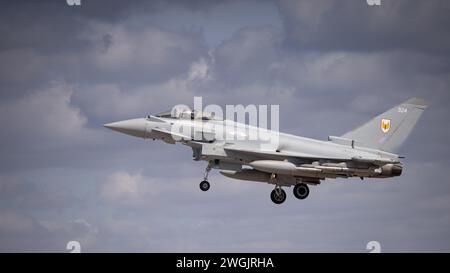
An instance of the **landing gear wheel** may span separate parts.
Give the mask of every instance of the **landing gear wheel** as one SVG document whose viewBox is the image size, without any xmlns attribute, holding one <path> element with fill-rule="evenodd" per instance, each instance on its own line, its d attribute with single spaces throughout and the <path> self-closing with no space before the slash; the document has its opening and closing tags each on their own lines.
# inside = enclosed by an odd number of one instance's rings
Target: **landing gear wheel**
<svg viewBox="0 0 450 273">
<path fill-rule="evenodd" d="M 202 181 L 199 186 L 201 187 L 199 188 L 203 191 L 208 191 L 210 187 L 210 183 L 207 181 Z"/>
<path fill-rule="evenodd" d="M 201 190 L 204 191 L 208 191 L 210 187 L 210 183 L 208 181 L 208 175 L 212 168 L 211 165 L 213 163 L 209 162 L 205 170 L 203 181 L 199 184 Z"/>
<path fill-rule="evenodd" d="M 299 199 L 304 199 L 308 197 L 309 193 L 309 188 L 306 184 L 302 183 L 295 185 L 294 189 L 293 190 L 294 196 Z"/>
<path fill-rule="evenodd" d="M 279 188 L 276 188 L 273 190 L 272 191 L 270 196 L 272 201 L 273 202 L 276 204 L 282 204 L 286 199 L 286 193 L 283 189 Z"/>
</svg>

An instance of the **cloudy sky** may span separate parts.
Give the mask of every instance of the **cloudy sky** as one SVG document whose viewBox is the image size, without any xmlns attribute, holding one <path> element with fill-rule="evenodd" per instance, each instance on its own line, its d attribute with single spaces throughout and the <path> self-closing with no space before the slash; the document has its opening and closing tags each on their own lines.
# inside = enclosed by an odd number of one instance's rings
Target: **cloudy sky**
<svg viewBox="0 0 450 273">
<path fill-rule="evenodd" d="M 67 241 L 78 240 L 85 252 L 251 251 L 262 252 L 347 251 L 366 252 L 366 243 L 375 239 L 381 243 L 382 251 L 450 251 L 450 121 L 450 1 L 382 0 L 381 7 L 369 7 L 364 0 L 244 1 L 159 1 L 81 0 L 82 6 L 68 6 L 65 0 L 49 1 L 2 1 L 0 15 L 0 251 L 48 251 L 65 252 Z M 285 132 L 323 139 L 330 135 L 340 135 L 372 117 L 413 96 L 424 97 L 432 105 L 425 113 L 401 151 L 406 167 L 402 177 L 383 180 L 329 180 L 312 189 L 308 200 L 296 200 L 288 188 L 288 200 L 281 206 L 274 205 L 269 198 L 272 185 L 227 179 L 216 172 L 211 173 L 211 190 L 206 193 L 198 189 L 206 163 L 192 161 L 191 152 L 187 147 L 129 137 L 103 128 L 102 124 L 164 111 L 179 103 L 192 104 L 194 96 L 202 96 L 206 104 L 280 104 L 280 129 Z"/>
</svg>

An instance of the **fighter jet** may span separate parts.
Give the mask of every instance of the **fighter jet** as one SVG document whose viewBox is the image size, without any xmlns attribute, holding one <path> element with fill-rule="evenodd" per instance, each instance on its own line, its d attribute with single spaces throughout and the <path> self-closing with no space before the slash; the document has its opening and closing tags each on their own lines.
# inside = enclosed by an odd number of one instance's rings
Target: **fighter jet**
<svg viewBox="0 0 450 273">
<path fill-rule="evenodd" d="M 192 148 L 194 160 L 208 162 L 202 181 L 199 186 L 202 191 L 209 191 L 208 173 L 213 169 L 218 169 L 222 175 L 235 179 L 268 183 L 274 185 L 269 197 L 276 204 L 282 204 L 286 199 L 286 193 L 283 187 L 293 187 L 293 195 L 299 199 L 306 199 L 310 193 L 309 186 L 319 185 L 324 179 L 347 178 L 388 178 L 400 176 L 403 170 L 402 157 L 395 153 L 411 132 L 428 104 L 424 99 L 411 98 L 341 136 L 329 136 L 327 140 L 319 140 L 282 133 L 274 130 L 264 129 L 230 120 L 218 118 L 212 113 L 194 110 L 188 107 L 174 108 L 170 111 L 144 118 L 131 119 L 105 124 L 104 127 L 132 136 L 146 139 L 161 140 L 170 144 L 180 143 Z M 276 137 L 277 141 L 275 146 L 261 145 L 263 141 L 243 139 L 235 139 L 236 135 L 245 136 L 256 132 L 267 137 Z"/>
</svg>

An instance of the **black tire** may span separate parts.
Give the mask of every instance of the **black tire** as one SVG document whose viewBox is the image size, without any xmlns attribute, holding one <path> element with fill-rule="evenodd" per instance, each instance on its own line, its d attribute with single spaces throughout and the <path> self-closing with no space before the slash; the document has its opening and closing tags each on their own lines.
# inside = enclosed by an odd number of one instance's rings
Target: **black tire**
<svg viewBox="0 0 450 273">
<path fill-rule="evenodd" d="M 309 194 L 309 188 L 306 184 L 302 183 L 295 185 L 294 190 L 293 188 L 293 193 L 295 197 L 302 200 L 303 199 L 307 198 Z"/>
<path fill-rule="evenodd" d="M 283 189 L 279 188 L 280 189 L 276 189 L 272 190 L 271 194 L 270 196 L 273 203 L 278 204 L 282 204 L 286 199 L 286 193 Z"/>
<path fill-rule="evenodd" d="M 208 191 L 210 187 L 210 183 L 207 181 L 202 181 L 199 186 L 201 187 L 199 188 L 203 191 Z"/>
</svg>

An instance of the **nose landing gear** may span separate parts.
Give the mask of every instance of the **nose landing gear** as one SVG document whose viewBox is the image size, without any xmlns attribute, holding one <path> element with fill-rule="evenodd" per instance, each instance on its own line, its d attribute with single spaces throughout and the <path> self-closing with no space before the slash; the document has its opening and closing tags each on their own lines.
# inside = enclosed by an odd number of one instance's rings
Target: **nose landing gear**
<svg viewBox="0 0 450 273">
<path fill-rule="evenodd" d="M 205 171 L 203 181 L 199 183 L 201 184 L 199 186 L 202 191 L 208 191 L 210 188 L 210 183 L 208 181 L 208 175 L 211 170 L 211 167 L 209 163 Z"/>
<path fill-rule="evenodd" d="M 199 184 L 201 190 L 204 191 L 208 191 L 210 187 L 210 183 L 207 181 L 205 180 L 201 182 L 200 185 Z"/>
</svg>

